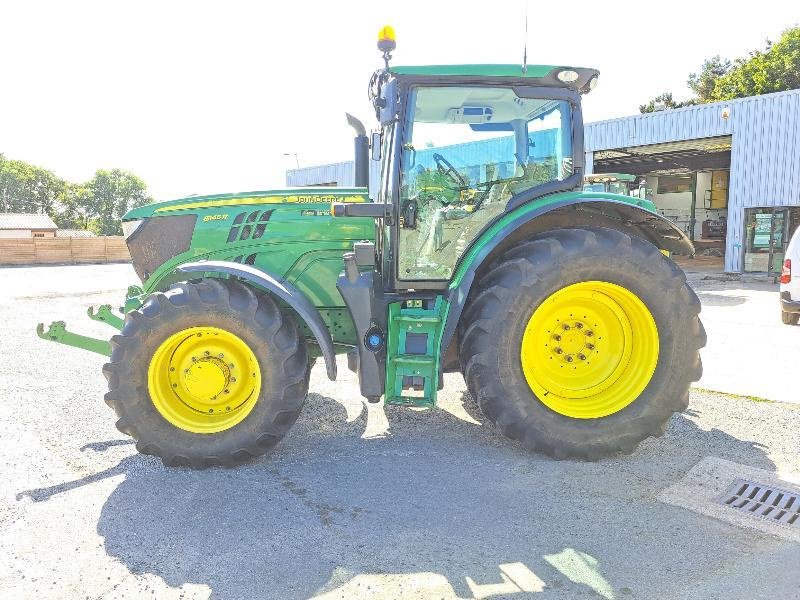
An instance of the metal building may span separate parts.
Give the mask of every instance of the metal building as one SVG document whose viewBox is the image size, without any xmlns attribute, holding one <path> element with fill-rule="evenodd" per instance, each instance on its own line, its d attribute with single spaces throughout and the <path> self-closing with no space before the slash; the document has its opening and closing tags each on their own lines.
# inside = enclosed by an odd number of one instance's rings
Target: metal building
<svg viewBox="0 0 800 600">
<path fill-rule="evenodd" d="M 784 249 L 792 232 L 800 225 L 800 89 L 783 92 L 589 123 L 585 127 L 586 174 L 623 173 L 638 176 L 637 188 L 644 188 L 661 213 L 682 227 L 693 240 L 699 253 L 725 252 L 724 269 L 729 272 L 779 272 Z M 287 184 L 291 186 L 324 185 L 351 186 L 353 177 L 352 161 L 287 171 Z M 377 189 L 378 163 L 371 163 L 370 189 Z"/>
<path fill-rule="evenodd" d="M 597 173 L 624 172 L 645 177 L 657 207 L 691 232 L 698 248 L 722 235 L 725 241 L 725 270 L 729 272 L 778 270 L 789 235 L 800 223 L 800 204 L 800 89 L 592 123 L 586 126 L 587 168 Z M 694 232 L 691 228 L 692 201 L 695 209 Z"/>
</svg>

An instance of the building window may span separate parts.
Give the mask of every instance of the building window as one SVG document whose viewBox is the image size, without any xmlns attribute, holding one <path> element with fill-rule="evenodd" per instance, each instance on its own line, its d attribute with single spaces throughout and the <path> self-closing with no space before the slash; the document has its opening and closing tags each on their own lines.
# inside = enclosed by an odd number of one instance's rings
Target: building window
<svg viewBox="0 0 800 600">
<path fill-rule="evenodd" d="M 800 210 L 788 207 L 753 208 L 745 210 L 745 240 L 744 271 L 749 272 L 780 272 L 786 248 L 790 235 L 800 221 Z"/>
<path fill-rule="evenodd" d="M 657 193 L 659 194 L 680 193 L 691 192 L 692 188 L 692 179 L 691 175 L 670 175 L 666 176 L 659 176 L 658 179 Z"/>
</svg>

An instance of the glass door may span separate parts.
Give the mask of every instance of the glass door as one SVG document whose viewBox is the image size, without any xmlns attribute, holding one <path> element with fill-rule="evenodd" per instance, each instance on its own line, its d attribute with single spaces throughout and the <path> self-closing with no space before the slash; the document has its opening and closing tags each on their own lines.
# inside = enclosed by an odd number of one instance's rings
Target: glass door
<svg viewBox="0 0 800 600">
<path fill-rule="evenodd" d="M 789 209 L 784 207 L 757 208 L 747 209 L 745 215 L 745 272 L 751 272 L 780 273 L 786 246 L 788 245 Z"/>
</svg>

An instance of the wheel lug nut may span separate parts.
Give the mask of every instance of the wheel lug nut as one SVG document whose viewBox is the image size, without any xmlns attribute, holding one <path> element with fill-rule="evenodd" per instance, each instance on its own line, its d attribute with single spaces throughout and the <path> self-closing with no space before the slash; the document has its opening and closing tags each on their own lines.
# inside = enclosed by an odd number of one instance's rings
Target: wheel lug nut
<svg viewBox="0 0 800 600">
<path fill-rule="evenodd" d="M 205 351 L 204 354 L 206 356 L 210 356 L 210 352 L 209 351 Z"/>
<path fill-rule="evenodd" d="M 574 362 L 572 361 L 574 360 L 573 357 L 571 355 L 567 355 L 565 359 L 568 363 Z"/>
<path fill-rule="evenodd" d="M 583 328 L 583 324 L 581 322 L 577 322 L 575 326 L 577 329 L 581 329 Z"/>
<path fill-rule="evenodd" d="M 226 394 L 230 393 L 228 389 L 225 389 L 224 392 Z"/>
<path fill-rule="evenodd" d="M 231 376 L 230 381 L 235 383 L 236 382 L 236 378 L 235 377 L 232 377 Z"/>
<path fill-rule="evenodd" d="M 174 367 L 170 367 L 170 372 L 174 372 L 175 370 L 175 368 Z"/>
<path fill-rule="evenodd" d="M 176 382 L 175 384 L 174 382 L 172 385 L 173 388 L 176 388 L 177 386 Z"/>
<path fill-rule="evenodd" d="M 582 361 L 586 360 L 586 356 L 582 353 L 578 355 L 578 358 Z"/>
<path fill-rule="evenodd" d="M 561 336 L 557 334 L 553 336 L 553 337 L 555 341 L 561 341 Z"/>
<path fill-rule="evenodd" d="M 570 330 L 570 328 L 569 324 L 565 324 L 567 323 L 563 324 L 563 329 L 566 331 Z"/>
<path fill-rule="evenodd" d="M 586 344 L 587 351 L 588 350 L 593 350 L 595 346 L 592 344 Z"/>
<path fill-rule="evenodd" d="M 560 348 L 556 348 L 555 351 L 558 354 L 562 354 L 563 352 L 564 351 Z"/>
<path fill-rule="evenodd" d="M 218 356 L 220 358 L 224 358 L 224 354 L 223 353 L 219 353 Z"/>
<path fill-rule="evenodd" d="M 588 337 L 592 337 L 594 335 L 592 330 L 587 330 L 585 333 L 586 336 Z"/>
</svg>

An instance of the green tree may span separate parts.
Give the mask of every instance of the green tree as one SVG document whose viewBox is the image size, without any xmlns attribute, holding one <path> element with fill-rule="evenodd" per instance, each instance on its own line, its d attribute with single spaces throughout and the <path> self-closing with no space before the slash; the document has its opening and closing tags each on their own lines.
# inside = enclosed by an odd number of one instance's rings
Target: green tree
<svg viewBox="0 0 800 600">
<path fill-rule="evenodd" d="M 666 109 L 670 109 L 679 108 L 696 104 L 695 100 L 675 101 L 671 92 L 665 92 L 652 99 L 647 103 L 639 106 L 640 113 L 648 113 L 655 112 L 657 106 L 662 105 Z"/>
<path fill-rule="evenodd" d="M 89 229 L 100 235 L 117 235 L 121 233 L 120 218 L 130 209 L 152 201 L 142 180 L 130 172 L 118 169 L 98 170 L 90 181 L 82 184 L 75 184 L 58 177 L 50 171 L 23 161 L 9 159 L 0 153 L 0 212 L 46 213 L 51 216 L 60 228 Z"/>
<path fill-rule="evenodd" d="M 730 70 L 716 80 L 709 101 L 721 101 L 750 96 L 800 88 L 800 27 L 794 27 L 783 32 L 778 42 L 774 43 L 767 41 L 765 51 L 752 51 L 748 58 L 737 59 Z"/>
<path fill-rule="evenodd" d="M 697 100 L 702 103 L 711 101 L 717 80 L 728 73 L 732 66 L 732 62 L 717 55 L 709 59 L 705 60 L 702 65 L 699 73 L 690 73 L 687 83 L 688 87 L 695 93 Z"/>
<path fill-rule="evenodd" d="M 756 50 L 749 52 L 747 56 L 732 61 L 715 56 L 704 61 L 699 72 L 690 74 L 687 83 L 688 87 L 695 93 L 694 98 L 677 103 L 670 92 L 665 92 L 640 107 L 642 113 L 653 112 L 657 104 L 663 104 L 665 108 L 677 108 L 694 104 L 721 101 L 800 88 L 800 27 L 794 27 L 784 31 L 777 43 L 767 41 L 764 50 Z"/>
<path fill-rule="evenodd" d="M 146 185 L 141 179 L 132 173 L 120 169 L 104 170 L 97 170 L 94 176 L 85 186 L 88 191 L 88 197 L 83 197 L 88 204 L 87 215 L 90 219 L 90 229 L 101 235 L 121 235 L 122 231 L 120 223 L 121 218 L 128 210 L 153 201 L 147 193 Z"/>
<path fill-rule="evenodd" d="M 8 159 L 0 153 L 0 211 L 5 212 L 45 213 L 52 214 L 57 210 L 59 200 L 64 193 L 67 183 L 50 171 L 22 161 Z"/>
<path fill-rule="evenodd" d="M 85 184 L 74 184 L 68 183 L 60 200 L 60 210 L 51 216 L 59 228 L 91 230 L 92 219 L 91 192 Z"/>
</svg>

